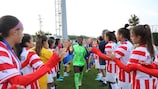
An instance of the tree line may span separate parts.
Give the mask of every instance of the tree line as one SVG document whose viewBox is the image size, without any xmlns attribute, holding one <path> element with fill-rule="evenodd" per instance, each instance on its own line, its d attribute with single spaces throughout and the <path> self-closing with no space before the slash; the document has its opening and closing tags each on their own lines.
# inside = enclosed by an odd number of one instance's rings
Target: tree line
<svg viewBox="0 0 158 89">
<path fill-rule="evenodd" d="M 133 27 L 139 24 L 140 22 L 140 21 L 139 17 L 134 14 L 132 14 L 128 20 L 128 24 L 132 27 Z M 34 36 L 33 34 L 32 37 L 33 35 L 33 40 L 36 41 L 36 36 L 39 35 L 49 35 L 47 36 L 52 35 L 50 32 L 45 32 L 41 30 L 37 31 Z M 152 32 L 154 44 L 157 46 L 158 46 L 158 33 L 156 32 L 154 32 L 153 34 Z M 68 35 L 68 36 L 70 40 L 74 40 L 79 36 L 75 35 Z M 90 37 L 83 35 L 82 35 L 84 39 L 93 38 L 91 39 L 96 40 L 96 38 Z"/>
</svg>

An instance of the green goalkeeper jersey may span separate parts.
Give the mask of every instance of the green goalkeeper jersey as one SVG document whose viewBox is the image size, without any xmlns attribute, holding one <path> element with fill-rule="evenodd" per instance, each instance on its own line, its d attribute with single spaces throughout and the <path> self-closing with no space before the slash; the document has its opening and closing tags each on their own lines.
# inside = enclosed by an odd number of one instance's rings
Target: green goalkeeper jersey
<svg viewBox="0 0 158 89">
<path fill-rule="evenodd" d="M 73 47 L 74 51 L 74 57 L 73 62 L 73 66 L 84 66 L 85 64 L 85 56 L 87 52 L 86 53 L 86 48 L 83 46 L 78 45 L 74 45 Z"/>
</svg>

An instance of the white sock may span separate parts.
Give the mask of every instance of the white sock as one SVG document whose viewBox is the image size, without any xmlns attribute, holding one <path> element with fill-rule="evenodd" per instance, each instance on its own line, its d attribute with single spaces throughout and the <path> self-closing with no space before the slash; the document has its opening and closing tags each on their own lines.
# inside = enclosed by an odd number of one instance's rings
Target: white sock
<svg viewBox="0 0 158 89">
<path fill-rule="evenodd" d="M 103 81 L 103 77 L 101 77 L 101 81 Z"/>
<path fill-rule="evenodd" d="M 101 76 L 102 78 L 102 73 L 98 73 L 99 78 Z"/>
<path fill-rule="evenodd" d="M 106 77 L 102 77 L 104 81 L 106 81 Z"/>
<path fill-rule="evenodd" d="M 51 89 L 55 89 L 55 86 L 54 86 L 52 87 L 51 88 Z"/>
<path fill-rule="evenodd" d="M 102 77 L 103 84 L 104 82 L 106 85 L 107 81 L 106 83 L 106 77 Z"/>
<path fill-rule="evenodd" d="M 113 84 L 110 84 L 112 89 L 118 89 L 118 87 L 117 83 Z"/>
</svg>

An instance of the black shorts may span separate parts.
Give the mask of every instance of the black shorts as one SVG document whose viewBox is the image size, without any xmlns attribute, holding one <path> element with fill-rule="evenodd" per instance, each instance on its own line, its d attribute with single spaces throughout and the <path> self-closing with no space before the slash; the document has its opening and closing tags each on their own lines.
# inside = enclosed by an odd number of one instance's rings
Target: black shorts
<svg viewBox="0 0 158 89">
<path fill-rule="evenodd" d="M 99 61 L 100 65 L 106 65 L 106 61 L 104 59 L 100 58 L 99 57 Z"/>
<path fill-rule="evenodd" d="M 72 66 L 74 67 L 74 71 L 75 73 L 79 73 L 83 71 L 84 66 Z"/>
</svg>

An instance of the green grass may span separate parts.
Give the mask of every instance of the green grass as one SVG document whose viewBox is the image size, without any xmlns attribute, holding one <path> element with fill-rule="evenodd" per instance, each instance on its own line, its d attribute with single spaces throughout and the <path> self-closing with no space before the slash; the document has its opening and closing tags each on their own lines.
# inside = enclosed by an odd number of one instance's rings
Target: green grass
<svg viewBox="0 0 158 89">
<path fill-rule="evenodd" d="M 108 89 L 108 87 L 101 87 L 101 83 L 100 82 L 95 80 L 97 74 L 97 70 L 95 69 L 93 69 L 88 72 L 89 73 L 84 72 L 83 80 L 82 81 L 82 86 L 78 89 Z M 73 70 L 70 75 L 67 77 L 65 77 L 63 82 L 56 82 L 57 84 L 57 88 L 55 89 L 75 89 L 74 79 L 74 75 Z"/>
</svg>

